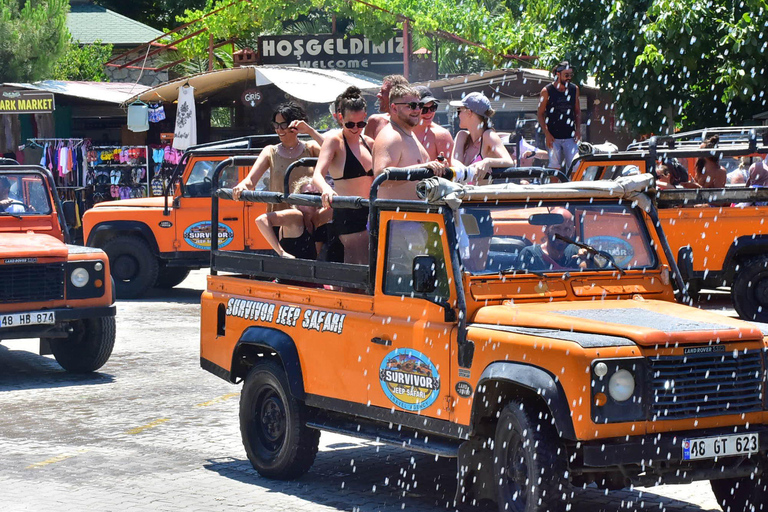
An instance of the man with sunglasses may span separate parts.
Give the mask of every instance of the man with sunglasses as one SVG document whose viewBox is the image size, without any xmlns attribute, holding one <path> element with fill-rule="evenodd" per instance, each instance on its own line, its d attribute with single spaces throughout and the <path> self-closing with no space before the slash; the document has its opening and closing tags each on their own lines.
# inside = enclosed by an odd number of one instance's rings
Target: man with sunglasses
<svg viewBox="0 0 768 512">
<path fill-rule="evenodd" d="M 437 111 L 439 100 L 436 99 L 429 88 L 425 86 L 417 86 L 413 88 L 420 94 L 420 101 L 423 105 L 419 124 L 414 129 L 414 133 L 420 142 L 428 152 L 430 160 L 435 160 L 441 155 L 451 157 L 453 148 L 453 139 L 449 131 L 433 121 Z"/>
<path fill-rule="evenodd" d="M 418 92 L 408 85 L 397 85 L 392 88 L 389 94 L 390 100 L 389 112 L 390 120 L 388 124 L 384 126 L 376 137 L 373 149 L 373 159 L 374 177 L 390 167 L 401 168 L 426 168 L 431 170 L 437 175 L 443 175 L 446 164 L 436 160 L 431 160 L 429 154 L 414 133 L 414 129 L 420 122 L 423 104 L 420 100 Z M 387 182 L 380 189 L 379 197 L 389 199 L 417 199 L 415 188 L 415 182 Z"/>
<path fill-rule="evenodd" d="M 375 114 L 369 117 L 367 126 L 364 132 L 365 136 L 375 139 L 381 129 L 389 123 L 390 115 L 389 116 L 390 102 L 390 92 L 393 87 L 397 85 L 409 85 L 408 79 L 401 75 L 387 75 L 383 80 L 379 93 L 377 93 L 377 98 L 380 114 Z"/>
<path fill-rule="evenodd" d="M 577 154 L 580 134 L 581 115 L 579 101 L 579 87 L 571 83 L 573 76 L 573 70 L 568 61 L 563 61 L 552 70 L 556 80 L 541 90 L 538 111 L 538 117 L 539 125 L 546 137 L 546 144 L 549 151 L 549 166 L 556 169 L 562 169 L 566 172 Z"/>
</svg>

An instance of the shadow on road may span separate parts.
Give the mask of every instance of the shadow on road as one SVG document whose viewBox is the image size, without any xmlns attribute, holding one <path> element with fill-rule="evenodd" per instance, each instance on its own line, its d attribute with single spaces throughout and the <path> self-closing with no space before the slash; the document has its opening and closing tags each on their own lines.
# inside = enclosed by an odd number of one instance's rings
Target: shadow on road
<svg viewBox="0 0 768 512">
<path fill-rule="evenodd" d="M 62 369 L 52 357 L 41 356 L 35 353 L 24 350 L 12 350 L 0 344 L 0 392 L 12 390 L 22 390 L 75 386 L 108 384 L 114 381 L 114 377 L 109 374 L 95 372 L 86 374 L 79 374 L 69 373 Z M 29 341 L 31 349 L 36 348 L 38 341 Z"/>
<path fill-rule="evenodd" d="M 118 299 L 118 302 L 151 303 L 165 303 L 188 304 L 199 303 L 203 289 L 185 288 L 180 286 L 175 288 L 167 289 L 153 288 L 148 291 L 145 296 L 138 299 Z"/>
<path fill-rule="evenodd" d="M 454 500 L 456 485 L 455 459 L 437 459 L 433 456 L 413 453 L 389 447 L 367 446 L 319 452 L 314 465 L 309 473 L 294 481 L 269 480 L 260 476 L 247 460 L 229 458 L 225 459 L 210 459 L 204 468 L 228 478 L 319 504 L 344 510 L 416 510 L 423 512 L 457 510 Z M 595 488 L 575 489 L 571 512 L 644 512 L 648 510 L 674 510 L 678 512 L 702 512 L 707 510 L 696 505 L 644 491 L 626 489 L 609 493 Z M 461 511 L 491 512 L 497 510 L 495 503 L 485 502 L 477 507 L 460 506 Z"/>
</svg>

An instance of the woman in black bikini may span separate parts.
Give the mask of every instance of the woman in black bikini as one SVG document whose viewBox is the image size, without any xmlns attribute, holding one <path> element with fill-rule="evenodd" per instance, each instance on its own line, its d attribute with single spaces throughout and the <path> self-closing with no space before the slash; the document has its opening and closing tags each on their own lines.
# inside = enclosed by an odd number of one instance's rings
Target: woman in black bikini
<svg viewBox="0 0 768 512">
<path fill-rule="evenodd" d="M 324 206 L 332 207 L 333 195 L 368 197 L 373 179 L 372 162 L 372 151 L 373 139 L 362 134 L 366 124 L 366 103 L 359 89 L 355 87 L 349 87 L 342 95 L 339 106 L 342 129 L 324 140 L 314 174 L 314 184 L 321 190 Z M 344 259 L 346 263 L 368 264 L 368 234 L 367 229 L 368 209 L 334 209 L 333 214 L 333 224 L 344 247 Z M 334 189 L 327 183 L 324 177 L 329 174 L 333 180 Z"/>
<path fill-rule="evenodd" d="M 327 239 L 326 226 L 330 222 L 331 212 L 326 208 L 319 209 L 311 206 L 293 206 L 289 208 L 260 215 L 256 220 L 256 225 L 266 240 L 279 256 L 287 258 L 316 259 Z M 306 176 L 299 179 L 294 186 L 293 193 L 310 194 L 319 193 L 310 176 Z M 278 239 L 273 228 L 280 226 Z"/>
</svg>

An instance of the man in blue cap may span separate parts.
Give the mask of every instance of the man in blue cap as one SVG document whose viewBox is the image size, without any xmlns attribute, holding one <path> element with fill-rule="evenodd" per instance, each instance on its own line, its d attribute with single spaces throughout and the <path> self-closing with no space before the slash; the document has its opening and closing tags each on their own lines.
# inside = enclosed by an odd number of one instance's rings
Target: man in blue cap
<svg viewBox="0 0 768 512">
<path fill-rule="evenodd" d="M 573 76 L 573 70 L 568 61 L 563 61 L 552 70 L 556 80 L 541 90 L 538 111 L 538 117 L 539 125 L 544 132 L 549 153 L 549 166 L 556 169 L 563 169 L 566 173 L 572 161 L 578 153 L 578 142 L 580 138 L 580 123 L 579 87 L 571 83 Z"/>
</svg>

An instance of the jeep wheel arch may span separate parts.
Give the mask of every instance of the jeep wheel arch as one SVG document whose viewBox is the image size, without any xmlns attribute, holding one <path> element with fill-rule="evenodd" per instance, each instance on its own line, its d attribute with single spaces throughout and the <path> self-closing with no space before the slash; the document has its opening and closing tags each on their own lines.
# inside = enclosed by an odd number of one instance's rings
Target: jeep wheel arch
<svg viewBox="0 0 768 512">
<path fill-rule="evenodd" d="M 147 242 L 154 255 L 159 255 L 159 248 L 154 234 L 149 226 L 141 222 L 133 221 L 107 221 L 96 224 L 89 233 L 86 245 L 92 247 L 103 247 L 103 244 L 110 238 L 121 235 L 129 235 L 141 237 Z"/>
<path fill-rule="evenodd" d="M 471 419 L 471 424 L 475 430 L 481 418 L 492 416 L 496 420 L 495 412 L 502 409 L 507 401 L 514 399 L 533 399 L 538 401 L 550 411 L 554 419 L 556 427 L 561 437 L 570 440 L 577 440 L 571 418 L 570 409 L 566 395 L 562 387 L 549 372 L 534 366 L 512 362 L 495 362 L 486 367 L 478 381 L 476 393 L 474 398 Z M 504 396 L 508 399 L 499 401 L 500 396 Z"/>
<path fill-rule="evenodd" d="M 250 327 L 244 331 L 233 352 L 233 358 L 231 366 L 230 381 L 236 382 L 240 379 L 244 379 L 257 359 L 266 358 L 273 354 L 279 359 L 286 373 L 291 393 L 297 399 L 302 400 L 306 397 L 305 393 L 303 375 L 296 345 L 292 338 L 285 333 L 276 329 L 261 327 Z"/>
</svg>

